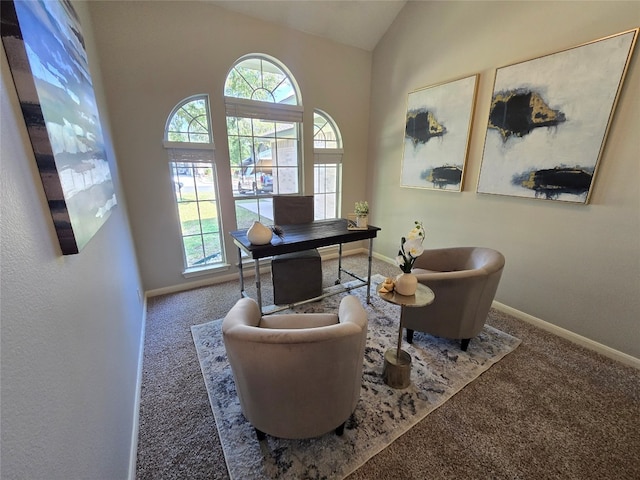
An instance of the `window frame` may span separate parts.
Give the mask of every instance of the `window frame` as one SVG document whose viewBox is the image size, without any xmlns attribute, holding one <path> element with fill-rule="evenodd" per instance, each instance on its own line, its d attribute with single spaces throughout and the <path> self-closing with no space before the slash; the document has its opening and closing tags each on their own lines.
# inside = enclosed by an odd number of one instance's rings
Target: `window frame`
<svg viewBox="0 0 640 480">
<path fill-rule="evenodd" d="M 248 220 L 240 217 L 239 209 L 243 202 L 247 205 L 246 209 L 257 215 L 255 219 L 264 223 L 269 223 L 273 221 L 271 197 L 275 194 L 283 193 L 278 189 L 279 173 L 284 174 L 295 167 L 295 180 L 290 194 L 300 194 L 304 192 L 303 172 L 304 168 L 303 135 L 303 108 L 300 90 L 295 78 L 283 63 L 273 57 L 260 53 L 255 53 L 242 56 L 236 60 L 225 77 L 224 90 L 225 109 L 227 129 L 227 141 L 229 145 L 229 167 L 232 180 L 233 201 L 237 228 L 246 228 Z M 236 95 L 230 95 L 228 85 L 236 68 L 252 63 L 260 64 L 259 83 L 264 86 L 265 72 L 281 74 L 284 78 L 278 85 L 286 81 L 290 86 L 291 94 L 285 97 L 288 103 L 276 103 L 276 96 L 272 95 L 272 101 L 258 100 L 241 96 L 241 91 Z M 268 136 L 253 134 L 253 120 L 267 123 L 274 122 L 271 164 L 265 169 L 266 176 L 271 178 L 271 191 L 267 188 L 259 188 L 265 186 L 264 182 L 254 181 L 251 189 L 243 190 L 239 186 L 245 182 L 242 163 L 245 159 L 240 146 L 239 155 L 232 151 L 231 138 L 235 137 L 239 143 L 242 138 L 249 139 L 244 145 L 250 145 L 252 158 L 254 163 L 247 166 L 253 165 L 254 175 L 258 174 L 258 164 L 261 151 L 256 151 L 257 145 L 264 142 Z M 278 149 L 287 138 L 283 137 L 278 140 L 278 127 L 280 123 L 289 124 L 295 133 L 290 138 L 295 144 L 295 165 L 278 164 L 280 158 Z M 230 130 L 230 121 L 233 117 L 237 123 L 246 120 L 252 122 L 251 135 L 241 135 L 239 131 L 235 132 Z M 254 92 L 258 89 L 256 85 L 252 86 L 247 82 Z"/>
<path fill-rule="evenodd" d="M 314 134 L 313 138 L 314 166 L 314 195 L 317 206 L 322 198 L 323 209 L 322 207 L 323 216 L 316 213 L 316 220 L 325 219 L 332 219 L 340 217 L 342 198 L 342 161 L 344 152 L 341 133 L 334 119 L 327 113 L 319 109 L 314 109 Z M 326 170 L 333 167 L 331 166 L 336 164 L 335 206 L 335 210 L 332 216 L 328 216 L 326 212 L 327 198 L 327 192 L 318 192 L 316 189 L 319 183 L 319 173 L 320 169 Z M 316 140 L 317 135 L 323 131 L 327 126 L 335 138 L 334 140 Z M 320 142 L 328 143 L 327 142 L 335 143 L 335 148 L 320 147 L 316 144 Z M 325 122 L 321 128 L 317 128 L 316 117 L 321 117 Z M 317 207 L 315 212 L 321 211 Z"/>
<path fill-rule="evenodd" d="M 183 262 L 183 269 L 182 274 L 186 277 L 209 273 L 213 270 L 229 268 L 226 258 L 225 237 L 222 223 L 215 151 L 208 94 L 196 94 L 188 97 L 179 102 L 171 111 L 167 118 L 164 131 L 163 144 L 168 156 L 169 176 L 175 204 L 178 223 L 178 234 L 180 239 Z M 194 175 L 194 191 L 198 222 L 200 241 L 203 252 L 207 250 L 204 236 L 217 233 L 220 252 L 220 260 L 199 266 L 191 265 L 187 253 L 187 239 L 197 235 L 191 234 L 185 234 L 181 217 L 181 203 L 191 203 L 192 201 L 185 202 L 179 196 L 182 187 L 176 188 L 174 177 L 174 168 L 180 168 L 179 163 L 189 164 L 181 168 L 191 169 L 194 174 L 196 168 L 210 168 L 212 181 L 212 198 L 199 199 L 197 182 Z M 192 133 L 189 127 L 183 132 L 170 130 L 173 121 L 177 114 L 187 105 L 196 101 L 204 101 L 204 111 L 202 115 L 206 117 L 206 134 L 200 130 Z M 206 220 L 201 217 L 202 207 L 205 202 L 215 202 L 217 232 L 203 232 L 203 226 Z M 185 134 L 188 141 L 176 141 L 169 138 L 173 135 Z M 191 135 L 196 139 L 202 139 L 206 136 L 208 141 L 193 141 Z M 195 117 L 189 122 L 189 126 L 198 119 Z"/>
</svg>

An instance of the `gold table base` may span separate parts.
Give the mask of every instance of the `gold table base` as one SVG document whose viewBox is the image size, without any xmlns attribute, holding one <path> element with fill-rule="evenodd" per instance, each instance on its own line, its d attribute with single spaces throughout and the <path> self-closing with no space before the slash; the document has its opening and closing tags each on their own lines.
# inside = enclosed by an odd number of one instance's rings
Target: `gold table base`
<svg viewBox="0 0 640 480">
<path fill-rule="evenodd" d="M 400 389 L 406 388 L 410 385 L 411 359 L 410 355 L 404 350 L 399 350 L 399 358 L 398 355 L 398 350 L 394 348 L 395 349 L 389 349 L 385 352 L 384 356 L 383 379 L 386 384 L 393 388 Z"/>
</svg>

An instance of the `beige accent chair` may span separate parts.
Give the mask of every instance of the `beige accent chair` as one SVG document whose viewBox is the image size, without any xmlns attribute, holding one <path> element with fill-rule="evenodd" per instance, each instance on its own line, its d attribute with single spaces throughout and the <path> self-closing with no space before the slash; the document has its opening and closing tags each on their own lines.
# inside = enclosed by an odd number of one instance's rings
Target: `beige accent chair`
<svg viewBox="0 0 640 480">
<path fill-rule="evenodd" d="M 426 250 L 417 258 L 412 271 L 417 277 L 419 282 L 431 288 L 435 294 L 435 299 L 432 304 L 425 307 L 406 309 L 403 319 L 404 326 L 407 330 L 407 342 L 412 343 L 414 330 L 426 332 L 435 336 L 461 340 L 461 350 L 466 351 L 470 342 L 482 329 L 495 296 L 505 263 L 505 257 L 497 251 L 488 248 L 476 247 L 459 247 Z"/>
<path fill-rule="evenodd" d="M 323 292 L 323 279 L 321 257 L 317 249 L 310 249 L 302 251 L 283 254 L 273 256 L 271 262 L 271 269 L 274 301 L 275 305 L 291 304 L 320 296 Z M 314 196 L 286 195 L 273 195 L 273 203 L 274 223 L 279 226 L 297 224 L 314 222 Z"/>
<path fill-rule="evenodd" d="M 360 395 L 368 321 L 364 308 L 356 297 L 349 295 L 342 299 L 337 313 L 275 314 L 262 316 L 257 304 L 253 299 L 245 298 L 238 301 L 227 314 L 222 325 L 223 338 L 243 414 L 255 429 L 259 440 L 265 439 L 265 433 L 279 438 L 295 439 L 317 437 L 333 430 L 342 436 L 345 423 L 354 411 Z"/>
</svg>

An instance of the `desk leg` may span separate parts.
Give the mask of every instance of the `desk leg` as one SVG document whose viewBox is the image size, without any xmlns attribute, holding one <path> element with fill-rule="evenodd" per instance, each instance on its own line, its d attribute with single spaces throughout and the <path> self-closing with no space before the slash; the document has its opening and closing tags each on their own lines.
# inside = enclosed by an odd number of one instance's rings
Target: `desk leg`
<svg viewBox="0 0 640 480">
<path fill-rule="evenodd" d="M 242 299 L 245 295 L 244 282 L 243 269 L 242 256 L 242 252 L 240 248 L 238 248 L 238 266 L 239 270 L 240 290 L 240 295 Z"/>
<path fill-rule="evenodd" d="M 342 243 L 340 243 L 339 246 L 338 268 L 338 274 L 336 282 L 335 280 L 335 285 L 339 285 L 341 282 L 342 264 L 341 259 L 342 261 Z"/>
<path fill-rule="evenodd" d="M 258 305 L 261 313 L 262 313 L 262 300 L 261 287 L 260 276 L 259 259 L 255 259 L 254 261 L 255 271 L 256 280 L 257 298 Z"/>
<path fill-rule="evenodd" d="M 367 282 L 367 303 L 369 304 L 371 303 L 370 298 L 371 278 L 372 260 L 373 238 L 370 238 L 369 241 L 368 265 Z"/>
</svg>

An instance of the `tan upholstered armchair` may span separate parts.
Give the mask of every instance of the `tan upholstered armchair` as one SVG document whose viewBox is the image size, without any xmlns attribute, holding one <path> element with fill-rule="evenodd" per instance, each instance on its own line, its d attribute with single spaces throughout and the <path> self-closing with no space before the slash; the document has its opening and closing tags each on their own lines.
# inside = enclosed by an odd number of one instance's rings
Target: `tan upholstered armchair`
<svg viewBox="0 0 640 480">
<path fill-rule="evenodd" d="M 360 395 L 366 338 L 368 325 L 366 313 L 356 296 L 346 296 L 341 302 L 337 313 L 281 314 L 262 316 L 256 302 L 248 298 L 240 299 L 226 316 L 222 325 L 223 339 L 235 382 L 243 414 L 255 429 L 260 441 L 268 434 L 276 437 L 293 439 L 317 437 L 333 430 L 342 435 L 345 423 L 354 411 Z"/>
<path fill-rule="evenodd" d="M 404 326 L 407 330 L 407 342 L 412 343 L 414 330 L 422 331 L 436 336 L 461 340 L 461 349 L 466 352 L 470 340 L 482 330 L 497 290 L 505 262 L 504 256 L 495 250 L 478 247 L 459 247 L 426 250 L 417 258 L 412 271 L 417 277 L 419 282 L 425 284 L 435 292 L 435 302 L 425 307 L 407 309 L 403 318 Z"/>
</svg>

